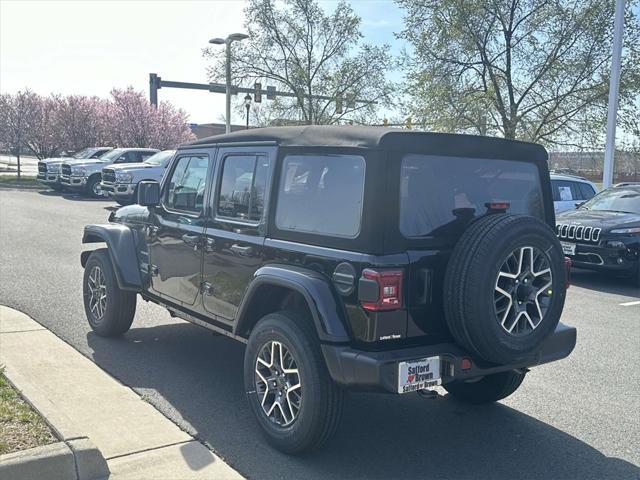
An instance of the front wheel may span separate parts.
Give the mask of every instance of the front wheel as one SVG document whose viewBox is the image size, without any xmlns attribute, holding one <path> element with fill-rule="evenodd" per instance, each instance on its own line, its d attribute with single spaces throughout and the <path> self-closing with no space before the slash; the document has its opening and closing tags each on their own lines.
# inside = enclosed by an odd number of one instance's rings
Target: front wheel
<svg viewBox="0 0 640 480">
<path fill-rule="evenodd" d="M 86 185 L 86 191 L 87 195 L 93 198 L 98 198 L 102 196 L 102 190 L 100 185 L 101 179 L 100 175 L 96 175 L 89 178 Z"/>
<path fill-rule="evenodd" d="M 344 395 L 342 389 L 333 382 L 327 370 L 313 326 L 312 320 L 303 314 L 287 311 L 266 315 L 257 324 L 250 335 L 244 359 L 244 382 L 250 407 L 268 441 L 276 448 L 286 453 L 301 453 L 319 448 L 335 433 L 342 413 Z"/>
<path fill-rule="evenodd" d="M 83 282 L 83 290 L 85 313 L 91 327 L 98 335 L 107 337 L 120 335 L 129 330 L 135 314 L 136 304 L 136 293 L 123 290 L 119 288 L 110 258 L 107 249 L 100 249 L 91 253 L 86 263 Z"/>
<path fill-rule="evenodd" d="M 473 404 L 480 404 L 491 403 L 506 398 L 517 390 L 524 380 L 525 373 L 513 371 L 509 371 L 490 375 L 484 377 L 478 381 L 472 382 L 457 382 L 444 385 L 444 389 L 456 399 L 463 402 Z"/>
</svg>

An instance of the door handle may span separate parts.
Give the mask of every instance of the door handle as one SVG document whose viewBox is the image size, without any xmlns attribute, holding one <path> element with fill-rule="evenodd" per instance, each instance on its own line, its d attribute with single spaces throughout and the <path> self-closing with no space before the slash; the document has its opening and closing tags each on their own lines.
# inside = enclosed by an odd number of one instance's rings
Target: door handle
<svg viewBox="0 0 640 480">
<path fill-rule="evenodd" d="M 200 245 L 201 236 L 195 235 L 184 234 L 181 238 L 185 244 L 197 250 L 197 249 Z"/>
<path fill-rule="evenodd" d="M 233 244 L 230 248 L 230 250 L 234 253 L 241 255 L 250 255 L 252 252 L 252 246 L 244 246 L 237 244 Z"/>
<path fill-rule="evenodd" d="M 159 229 L 159 227 L 157 226 L 148 226 L 147 231 L 148 236 L 153 237 L 158 233 Z"/>
<path fill-rule="evenodd" d="M 214 290 L 213 285 L 209 282 L 203 282 L 201 285 L 201 292 L 206 295 L 212 295 L 214 294 Z"/>
</svg>

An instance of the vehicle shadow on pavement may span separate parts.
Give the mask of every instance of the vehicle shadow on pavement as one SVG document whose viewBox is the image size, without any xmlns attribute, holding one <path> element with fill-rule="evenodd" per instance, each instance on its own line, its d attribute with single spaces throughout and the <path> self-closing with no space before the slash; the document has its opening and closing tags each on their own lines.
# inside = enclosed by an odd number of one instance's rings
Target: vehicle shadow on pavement
<svg viewBox="0 0 640 480">
<path fill-rule="evenodd" d="M 92 348 L 94 361 L 125 384 L 135 389 L 176 423 L 188 423 L 190 433 L 206 443 L 242 474 L 252 478 L 297 478 L 312 479 L 377 478 L 528 479 L 551 478 L 592 479 L 609 478 L 639 478 L 640 469 L 627 461 L 606 456 L 593 447 L 554 427 L 502 404 L 471 408 L 448 398 L 428 400 L 413 393 L 405 396 L 353 393 L 347 397 L 343 419 L 337 434 L 324 450 L 299 457 L 289 457 L 270 448 L 261 435 L 246 402 L 242 378 L 243 345 L 190 324 L 180 322 L 145 328 L 134 328 L 120 339 L 104 339 L 91 332 L 87 334 L 88 345 Z"/>
<path fill-rule="evenodd" d="M 640 286 L 634 283 L 632 279 L 618 276 L 605 272 L 599 272 L 584 270 L 579 270 L 573 269 L 571 273 L 571 284 L 586 289 L 618 295 L 634 297 L 640 298 Z"/>
</svg>

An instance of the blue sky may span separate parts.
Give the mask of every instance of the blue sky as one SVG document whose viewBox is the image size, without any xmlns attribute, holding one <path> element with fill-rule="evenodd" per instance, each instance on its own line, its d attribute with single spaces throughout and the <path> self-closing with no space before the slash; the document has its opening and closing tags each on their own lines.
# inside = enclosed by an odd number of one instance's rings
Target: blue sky
<svg viewBox="0 0 640 480">
<path fill-rule="evenodd" d="M 0 92 L 13 92 L 27 87 L 43 95 L 51 93 L 107 96 L 112 87 L 123 88 L 131 84 L 138 90 L 148 91 L 148 74 L 153 72 L 168 80 L 206 83 L 206 62 L 200 53 L 210 38 L 242 30 L 244 2 L 239 0 L 209 0 L 205 1 L 177 0 L 152 1 L 148 0 L 92 0 L 82 1 L 0 0 Z M 352 0 L 351 5 L 362 18 L 362 30 L 365 42 L 379 44 L 389 43 L 394 53 L 400 52 L 400 43 L 392 34 L 402 28 L 402 12 L 395 3 L 387 0 Z M 224 111 L 224 96 L 200 91 L 161 89 L 158 96 L 162 100 L 168 100 L 189 113 L 191 122 L 202 123 L 220 120 Z M 336 1 L 321 1 L 322 7 L 331 10 Z M 234 112 L 233 122 L 243 122 L 242 118 Z"/>
</svg>

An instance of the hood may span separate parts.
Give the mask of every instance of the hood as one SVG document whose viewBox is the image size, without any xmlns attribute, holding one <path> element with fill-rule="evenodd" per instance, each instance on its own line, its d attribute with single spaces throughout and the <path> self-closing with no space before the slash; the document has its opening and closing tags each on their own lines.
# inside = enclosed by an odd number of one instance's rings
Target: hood
<svg viewBox="0 0 640 480">
<path fill-rule="evenodd" d="M 46 158 L 38 162 L 46 164 L 51 164 L 62 163 L 69 160 L 72 160 L 71 157 L 53 157 L 51 158 Z"/>
<path fill-rule="evenodd" d="M 627 227 L 640 226 L 640 214 L 600 210 L 591 210 L 577 209 L 572 211 L 562 212 L 556 216 L 556 224 L 566 223 L 579 226 L 585 226 L 598 227 L 603 229 L 607 229 Z"/>
<path fill-rule="evenodd" d="M 108 165 L 103 168 L 108 168 L 113 170 L 117 172 L 128 172 L 147 169 L 152 168 L 156 168 L 160 166 L 141 163 L 129 163 L 127 164 Z"/>
<path fill-rule="evenodd" d="M 107 167 L 108 163 L 102 162 L 96 160 L 82 159 L 75 159 L 77 160 L 65 161 L 63 163 L 76 167 L 84 167 L 98 165 L 103 165 Z"/>
</svg>

